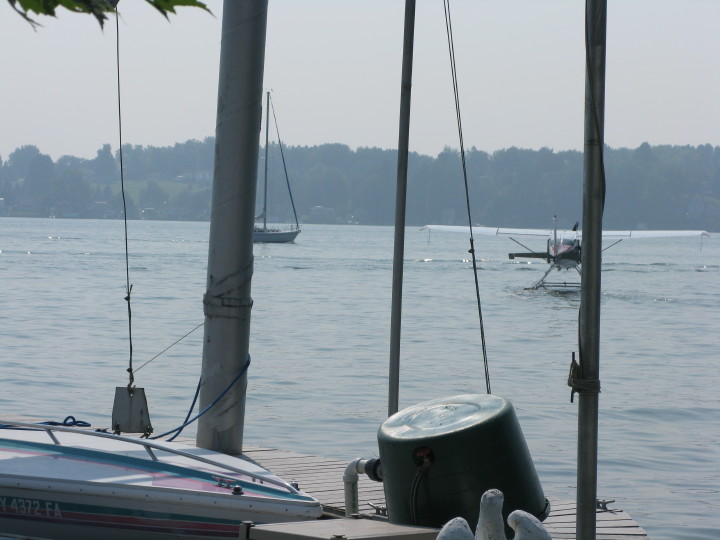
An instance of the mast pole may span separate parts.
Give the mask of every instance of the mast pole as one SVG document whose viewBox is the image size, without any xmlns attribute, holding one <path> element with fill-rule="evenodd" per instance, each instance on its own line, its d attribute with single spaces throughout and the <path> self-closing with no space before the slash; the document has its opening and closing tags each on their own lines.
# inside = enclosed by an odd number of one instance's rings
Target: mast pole
<svg viewBox="0 0 720 540">
<path fill-rule="evenodd" d="M 390 347 L 388 417 L 398 411 L 401 325 L 404 248 L 408 155 L 410 120 L 415 12 L 415 0 L 406 0 L 405 9 L 402 69 L 397 176 L 395 222 L 393 272 Z"/>
<path fill-rule="evenodd" d="M 584 129 L 585 133 L 584 152 L 583 239 L 581 259 L 582 277 L 579 329 L 580 375 L 586 389 L 579 393 L 578 434 L 577 508 L 576 536 L 578 540 L 594 540 L 596 536 L 597 467 L 598 435 L 600 340 L 601 258 L 602 223 L 605 192 L 605 182 L 603 157 L 607 8 L 607 0 L 586 0 L 586 80 Z"/>
<path fill-rule="evenodd" d="M 250 295 L 253 269 L 253 236 L 259 145 L 262 111 L 263 78 L 268 0 L 225 0 L 223 12 L 214 173 L 206 292 L 203 299 L 205 319 L 200 409 L 204 410 L 219 397 L 232 381 L 237 380 L 214 406 L 200 418 L 196 438 L 197 446 L 228 454 L 238 454 L 242 452 L 250 322 L 252 299 Z"/>
<path fill-rule="evenodd" d="M 269 125 L 270 103 L 270 93 L 268 90 L 266 100 L 266 115 L 265 138 L 264 172 L 264 185 L 263 208 L 263 230 L 267 230 L 267 198 L 268 176 L 268 162 L 269 140 Z"/>
</svg>

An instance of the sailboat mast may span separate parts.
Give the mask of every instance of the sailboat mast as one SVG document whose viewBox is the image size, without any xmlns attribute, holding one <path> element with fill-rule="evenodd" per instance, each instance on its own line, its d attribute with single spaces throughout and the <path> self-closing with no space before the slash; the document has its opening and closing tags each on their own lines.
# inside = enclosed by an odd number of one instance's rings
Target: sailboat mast
<svg viewBox="0 0 720 540">
<path fill-rule="evenodd" d="M 264 168 L 264 185 L 263 206 L 263 210 L 262 214 L 263 218 L 263 230 L 267 230 L 267 199 L 268 177 L 268 162 L 269 140 L 269 126 L 270 104 L 270 92 L 268 91 L 266 95 L 266 112 L 265 135 L 265 145 Z"/>
<path fill-rule="evenodd" d="M 214 406 L 198 420 L 197 446 L 229 454 L 242 453 L 251 307 L 251 281 L 253 270 L 253 234 L 262 107 L 263 79 L 268 0 L 224 0 L 216 130 L 216 141 L 206 293 L 203 298 L 205 319 L 200 409 L 204 410 L 224 392 L 232 381 L 237 380 Z"/>
<path fill-rule="evenodd" d="M 603 156 L 607 7 L 607 0 L 586 0 L 586 88 L 585 92 L 583 202 L 583 238 L 581 260 L 582 268 L 581 299 L 579 323 L 580 374 L 584 390 L 579 393 L 578 434 L 577 508 L 576 536 L 578 540 L 594 540 L 596 535 L 597 463 L 598 441 L 600 323 L 602 227 L 605 187 Z"/>
<path fill-rule="evenodd" d="M 397 177 L 393 269 L 389 377 L 388 417 L 398 411 L 399 397 L 399 376 L 403 274 L 407 178 L 412 74 L 415 14 L 415 0 L 406 0 L 405 12 L 403 55 L 402 68 Z"/>
</svg>

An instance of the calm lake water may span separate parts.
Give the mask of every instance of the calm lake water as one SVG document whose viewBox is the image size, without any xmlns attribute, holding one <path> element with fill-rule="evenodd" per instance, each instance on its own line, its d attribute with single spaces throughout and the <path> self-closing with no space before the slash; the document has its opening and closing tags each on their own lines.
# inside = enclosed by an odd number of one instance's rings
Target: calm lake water
<svg viewBox="0 0 720 540">
<path fill-rule="evenodd" d="M 655 239 L 626 241 L 604 252 L 601 354 L 599 497 L 617 501 L 610 506 L 627 510 L 654 540 L 720 539 L 720 243 L 716 237 L 700 239 Z M 393 231 L 390 227 L 307 225 L 294 245 L 255 245 L 251 350 L 245 442 L 348 459 L 377 455 L 376 431 L 386 416 Z M 100 427 L 109 426 L 115 386 L 127 385 L 128 334 L 122 221 L 0 218 L 0 314 L 2 369 L 0 409 L 6 417 L 25 415 L 56 421 L 71 415 Z M 483 316 L 493 392 L 513 401 L 546 494 L 574 499 L 577 415 L 566 381 L 572 352 L 577 350 L 578 295 L 523 290 L 541 275 L 546 264 L 509 261 L 506 252 L 517 250 L 508 239 L 476 237 Z M 400 408 L 437 397 L 485 391 L 478 316 L 466 235 L 421 231 L 408 227 L 406 241 Z M 208 223 L 134 221 L 129 223 L 133 356 L 136 369 L 203 322 L 202 297 L 205 288 Z M 202 328 L 136 372 L 136 384 L 146 389 L 152 421 L 157 434 L 181 423 L 192 400 L 201 368 Z"/>
</svg>

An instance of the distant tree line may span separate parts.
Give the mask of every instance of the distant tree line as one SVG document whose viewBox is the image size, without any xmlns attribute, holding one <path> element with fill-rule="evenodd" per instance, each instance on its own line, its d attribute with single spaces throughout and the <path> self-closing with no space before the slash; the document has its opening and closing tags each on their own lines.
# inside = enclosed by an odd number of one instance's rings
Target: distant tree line
<svg viewBox="0 0 720 540">
<path fill-rule="evenodd" d="M 126 207 L 129 219 L 209 220 L 214 149 L 213 137 L 163 147 L 123 145 L 122 151 L 124 200 L 120 188 L 120 152 L 105 144 L 91 160 L 65 155 L 54 161 L 33 145 L 21 146 L 0 160 L 0 215 L 38 217 L 121 218 Z M 720 231 L 720 146 L 651 146 L 646 143 L 635 149 L 605 149 L 607 187 L 604 220 L 605 228 L 696 229 Z M 553 213 L 558 215 L 564 228 L 581 219 L 583 157 L 580 151 L 527 150 L 513 147 L 489 153 L 472 148 L 465 156 L 472 219 L 475 224 L 517 227 L 550 227 Z M 293 196 L 301 222 L 336 223 L 393 224 L 397 151 L 374 148 L 351 149 L 343 144 L 283 147 Z M 458 151 L 447 148 L 436 157 L 412 153 L 409 159 L 407 225 L 422 225 L 428 223 L 467 224 L 463 171 Z M 271 145 L 268 160 L 268 220 L 280 222 L 292 221 L 292 211 L 278 145 Z M 262 208 L 264 152 L 260 153 L 257 209 Z"/>
</svg>

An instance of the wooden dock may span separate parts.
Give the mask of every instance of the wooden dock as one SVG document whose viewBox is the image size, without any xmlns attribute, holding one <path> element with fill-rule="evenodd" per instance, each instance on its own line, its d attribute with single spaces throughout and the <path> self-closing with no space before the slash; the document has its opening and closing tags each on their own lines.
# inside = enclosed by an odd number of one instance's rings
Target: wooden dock
<svg viewBox="0 0 720 540">
<path fill-rule="evenodd" d="M 306 540 L 343 538 L 347 540 L 375 539 L 435 540 L 438 530 L 415 527 L 394 526 L 378 515 L 377 508 L 385 508 L 385 497 L 382 483 L 372 481 L 364 475 L 358 475 L 359 515 L 375 520 L 362 519 L 352 520 L 331 518 L 344 518 L 345 511 L 343 475 L 349 461 L 270 448 L 247 447 L 242 455 L 287 481 L 297 482 L 300 488 L 320 501 L 325 511 L 325 519 L 315 521 L 253 526 L 238 537 L 250 540 Z M 608 504 L 608 508 L 598 508 L 597 514 L 596 540 L 649 540 L 647 533 L 625 512 Z M 548 496 L 552 511 L 543 523 L 554 540 L 575 540 L 576 503 L 571 500 Z M 195 439 L 180 436 L 176 441 L 193 446 Z M 16 421 L 36 422 L 36 419 L 24 418 Z"/>
<path fill-rule="evenodd" d="M 297 482 L 302 490 L 315 497 L 322 503 L 328 517 L 343 517 L 345 513 L 343 476 L 347 463 L 341 460 L 302 454 L 290 451 L 264 448 L 245 449 L 244 455 L 286 480 Z M 647 533 L 624 511 L 612 508 L 610 503 L 607 508 L 598 508 L 596 540 L 648 540 Z M 550 497 L 551 512 L 544 524 L 554 540 L 575 540 L 575 522 L 576 504 L 571 500 Z M 338 532 L 327 532 L 332 525 L 328 524 L 323 526 L 325 532 L 313 534 L 300 532 L 312 526 L 300 527 L 294 535 L 286 532 L 289 524 L 278 526 L 259 526 L 249 538 L 260 540 L 267 538 L 326 538 L 343 537 L 348 539 L 373 538 L 384 538 L 379 532 L 350 533 L 344 528 Z M 385 506 L 383 486 L 361 475 L 358 486 L 361 514 L 371 516 L 376 515 L 376 508 Z M 433 534 L 422 534 L 416 538 L 434 538 Z M 405 537 L 406 533 L 398 536 Z"/>
</svg>

